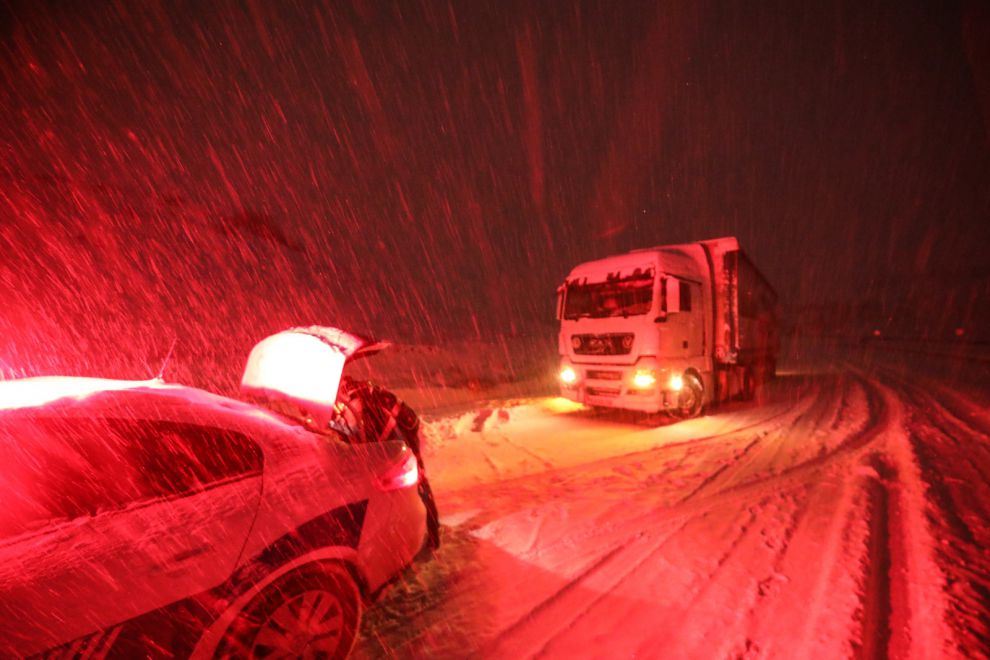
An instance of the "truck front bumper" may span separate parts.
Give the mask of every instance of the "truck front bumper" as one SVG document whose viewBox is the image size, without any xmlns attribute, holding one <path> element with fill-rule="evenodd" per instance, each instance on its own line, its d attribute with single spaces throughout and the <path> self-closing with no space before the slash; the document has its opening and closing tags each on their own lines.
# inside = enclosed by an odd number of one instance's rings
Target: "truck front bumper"
<svg viewBox="0 0 990 660">
<path fill-rule="evenodd" d="M 652 413 L 660 412 L 675 407 L 677 399 L 677 393 L 669 387 L 671 371 L 665 368 L 654 369 L 655 381 L 651 386 L 637 387 L 634 383 L 634 377 L 638 369 L 637 365 L 584 365 L 570 363 L 570 367 L 577 376 L 572 383 L 561 382 L 561 394 L 566 398 L 586 405 L 630 410 Z"/>
</svg>

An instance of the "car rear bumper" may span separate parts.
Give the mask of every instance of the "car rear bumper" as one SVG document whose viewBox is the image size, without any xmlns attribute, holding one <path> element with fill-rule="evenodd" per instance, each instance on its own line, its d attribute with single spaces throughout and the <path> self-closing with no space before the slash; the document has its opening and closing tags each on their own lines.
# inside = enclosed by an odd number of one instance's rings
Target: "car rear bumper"
<svg viewBox="0 0 990 660">
<path fill-rule="evenodd" d="M 357 551 L 369 594 L 375 594 L 384 585 L 410 564 L 423 545 L 427 537 L 426 507 L 415 485 L 381 493 L 370 499 Z"/>
</svg>

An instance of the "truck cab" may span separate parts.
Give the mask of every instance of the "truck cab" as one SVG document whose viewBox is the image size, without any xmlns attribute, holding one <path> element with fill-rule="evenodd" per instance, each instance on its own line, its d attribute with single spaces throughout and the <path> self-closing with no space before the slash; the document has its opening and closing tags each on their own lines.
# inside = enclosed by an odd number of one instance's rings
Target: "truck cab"
<svg viewBox="0 0 990 660">
<path fill-rule="evenodd" d="M 749 264 L 739 250 L 737 241 L 732 237 L 696 243 L 648 248 L 580 264 L 573 269 L 558 290 L 560 383 L 563 396 L 588 405 L 628 409 L 650 413 L 665 411 L 683 417 L 698 415 L 705 405 L 731 393 L 733 385 L 740 390 L 751 387 L 757 373 L 765 375 L 776 355 L 769 336 L 760 343 L 749 319 L 739 319 L 738 301 L 759 299 L 770 310 L 777 299 L 761 276 L 739 281 L 740 263 Z M 760 275 L 751 267 L 744 272 Z"/>
</svg>

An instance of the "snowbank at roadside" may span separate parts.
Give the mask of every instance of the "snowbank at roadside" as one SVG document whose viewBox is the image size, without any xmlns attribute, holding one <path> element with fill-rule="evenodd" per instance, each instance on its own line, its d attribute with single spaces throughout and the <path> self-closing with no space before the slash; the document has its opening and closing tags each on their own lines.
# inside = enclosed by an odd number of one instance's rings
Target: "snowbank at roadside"
<svg viewBox="0 0 990 660">
<path fill-rule="evenodd" d="M 492 340 L 465 340 L 439 345 L 415 344 L 397 344 L 376 355 L 350 363 L 344 372 L 352 377 L 372 380 L 394 391 L 422 415 L 444 413 L 481 406 L 490 401 L 554 394 L 556 390 L 555 378 L 557 363 L 556 347 L 552 338 L 543 336 L 498 337 Z"/>
</svg>

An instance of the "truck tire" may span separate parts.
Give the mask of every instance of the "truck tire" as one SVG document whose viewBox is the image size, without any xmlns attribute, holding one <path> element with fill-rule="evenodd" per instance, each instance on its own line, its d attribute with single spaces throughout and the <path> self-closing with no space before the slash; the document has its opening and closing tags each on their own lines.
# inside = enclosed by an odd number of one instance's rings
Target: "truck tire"
<svg viewBox="0 0 990 660">
<path fill-rule="evenodd" d="M 681 390 L 678 394 L 677 406 L 671 410 L 672 415 L 679 419 L 689 419 L 699 416 L 704 406 L 704 393 L 702 384 L 695 375 L 689 373 L 684 375 L 683 380 L 683 386 Z"/>
<path fill-rule="evenodd" d="M 741 399 L 745 401 L 750 401 L 754 399 L 757 386 L 755 370 L 753 366 L 751 365 L 744 367 L 742 377 Z"/>
</svg>

